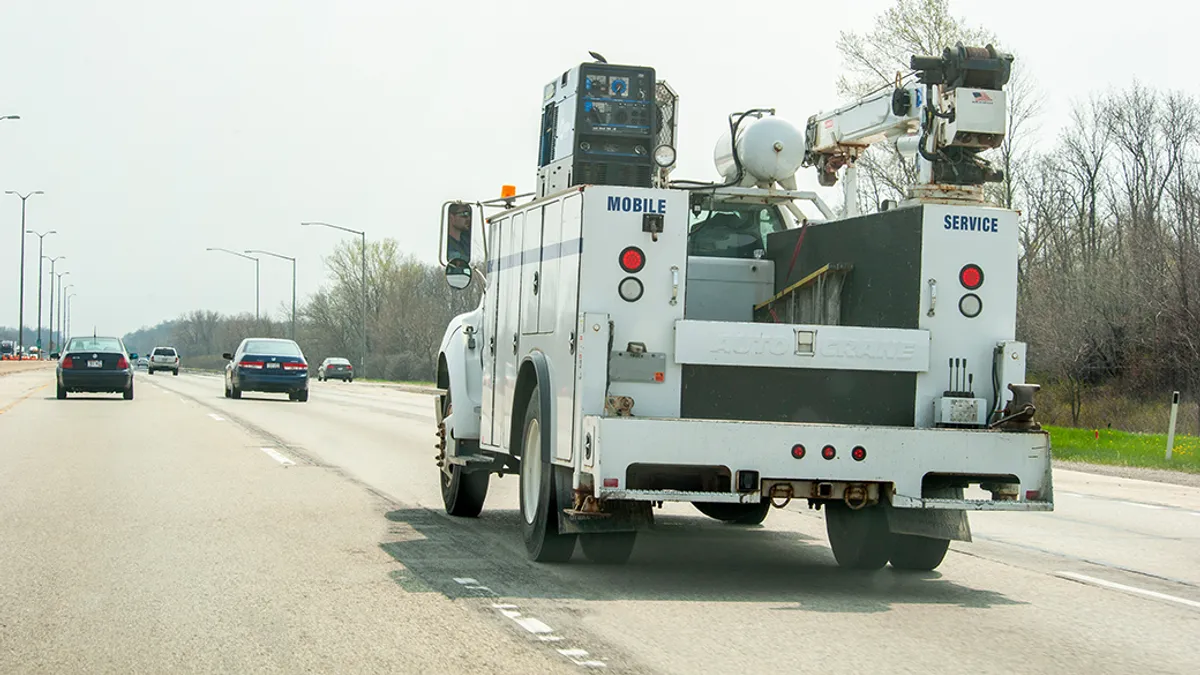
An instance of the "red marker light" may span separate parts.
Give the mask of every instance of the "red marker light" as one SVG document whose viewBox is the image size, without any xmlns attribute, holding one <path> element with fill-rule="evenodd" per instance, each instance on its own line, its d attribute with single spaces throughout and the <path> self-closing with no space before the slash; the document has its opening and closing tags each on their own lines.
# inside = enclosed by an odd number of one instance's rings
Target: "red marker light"
<svg viewBox="0 0 1200 675">
<path fill-rule="evenodd" d="M 836 456 L 836 449 L 831 445 L 825 445 L 822 450 L 822 457 L 827 460 L 833 460 Z"/>
<path fill-rule="evenodd" d="M 615 478 L 605 478 L 603 481 L 603 487 L 608 488 L 615 488 L 619 487 L 619 479 Z"/>
<path fill-rule="evenodd" d="M 806 452 L 805 447 L 801 444 L 797 444 L 793 446 L 791 452 L 792 456 L 796 459 L 801 459 L 805 456 Z"/>
<path fill-rule="evenodd" d="M 646 260 L 642 250 L 635 246 L 631 246 L 624 249 L 621 253 L 619 259 L 619 263 L 623 270 L 629 273 L 635 273 L 640 271 L 645 265 Z"/>
<path fill-rule="evenodd" d="M 1036 490 L 1027 490 L 1025 494 L 1026 501 L 1035 501 L 1039 500 L 1040 496 L 1040 491 Z"/>
<path fill-rule="evenodd" d="M 968 264 L 961 269 L 959 275 L 959 279 L 962 286 L 969 290 L 975 290 L 981 287 L 984 280 L 983 270 L 977 265 L 973 264 Z"/>
<path fill-rule="evenodd" d="M 852 458 L 856 461 L 861 461 L 865 460 L 866 456 L 866 450 L 861 446 L 857 446 L 852 449 Z"/>
</svg>

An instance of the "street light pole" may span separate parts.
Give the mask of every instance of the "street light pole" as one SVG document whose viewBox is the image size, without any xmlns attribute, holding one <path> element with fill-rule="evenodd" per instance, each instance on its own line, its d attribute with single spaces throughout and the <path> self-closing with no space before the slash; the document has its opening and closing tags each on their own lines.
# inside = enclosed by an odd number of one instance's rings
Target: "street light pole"
<svg viewBox="0 0 1200 675">
<path fill-rule="evenodd" d="M 245 253 L 253 253 L 272 256 L 278 258 L 291 261 L 292 265 L 292 299 L 291 322 L 291 339 L 295 341 L 296 300 L 296 258 L 262 250 L 246 250 Z"/>
<path fill-rule="evenodd" d="M 0 121 L 7 120 L 19 120 L 22 118 L 18 115 L 13 114 L 13 115 L 0 116 Z"/>
<path fill-rule="evenodd" d="M 368 320 L 367 300 L 368 296 L 366 253 L 366 237 L 365 232 L 323 222 L 312 221 L 300 223 L 303 227 L 313 225 L 327 227 L 360 235 L 361 239 L 361 278 L 362 286 L 361 297 L 362 323 L 361 327 L 362 339 L 362 352 L 358 377 L 365 377 L 366 373 L 365 366 L 368 350 L 367 324 Z"/>
<path fill-rule="evenodd" d="M 64 343 L 68 339 L 70 335 L 62 333 L 65 327 L 64 294 L 65 289 L 63 283 L 62 277 L 70 274 L 70 271 L 57 274 L 58 279 L 59 293 L 59 315 L 60 341 Z M 68 285 L 70 288 L 72 285 Z"/>
<path fill-rule="evenodd" d="M 71 313 L 72 305 L 71 301 L 73 297 L 76 297 L 77 293 L 71 293 L 67 295 L 65 302 L 66 302 L 66 324 L 69 332 L 72 321 L 72 317 Z M 68 285 L 69 288 L 72 285 Z"/>
<path fill-rule="evenodd" d="M 207 247 L 206 251 L 214 251 L 223 252 L 254 261 L 255 263 L 255 317 L 256 323 L 259 319 L 260 309 L 260 290 L 259 282 L 260 278 L 259 271 L 259 259 L 254 257 L 242 254 L 228 249 L 217 247 Z"/>
<path fill-rule="evenodd" d="M 55 318 L 55 283 L 54 285 L 56 261 L 60 259 L 65 259 L 66 256 L 57 256 L 52 258 L 45 257 L 46 260 L 50 260 L 51 265 L 49 303 L 50 305 L 48 311 L 50 324 L 49 331 L 49 335 L 50 351 L 53 352 L 55 344 L 54 336 Z M 60 334 L 63 328 L 59 326 Z"/>
<path fill-rule="evenodd" d="M 44 191 L 34 191 L 23 195 L 15 191 L 6 191 L 6 193 L 18 196 L 22 202 L 21 227 L 22 233 L 20 249 L 19 282 L 18 286 L 19 298 L 18 345 L 20 352 L 24 353 L 23 332 L 24 328 L 23 319 L 24 299 L 23 295 L 24 291 L 25 236 L 26 226 L 26 199 L 35 194 L 44 194 Z M 7 117 L 11 119 L 12 115 Z"/>
<path fill-rule="evenodd" d="M 44 247 L 44 237 L 51 234 L 56 234 L 55 230 L 48 231 L 44 233 L 39 233 L 32 230 L 26 230 L 26 234 L 32 234 L 39 237 L 39 256 L 38 279 L 38 315 L 37 324 L 38 324 L 36 345 L 39 353 L 39 359 L 41 358 L 42 346 L 42 318 L 43 296 L 43 271 L 42 260 L 46 258 L 43 253 Z"/>
</svg>

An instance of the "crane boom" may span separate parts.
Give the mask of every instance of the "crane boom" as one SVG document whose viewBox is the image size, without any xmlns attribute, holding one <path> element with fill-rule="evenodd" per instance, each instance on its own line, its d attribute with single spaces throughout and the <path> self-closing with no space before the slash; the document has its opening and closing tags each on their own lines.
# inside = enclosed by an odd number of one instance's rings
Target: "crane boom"
<svg viewBox="0 0 1200 675">
<path fill-rule="evenodd" d="M 912 56 L 913 78 L 898 75 L 895 83 L 871 93 L 847 105 L 810 117 L 806 129 L 805 166 L 817 167 L 819 184 L 830 187 L 838 182 L 838 171 L 846 166 L 852 183 L 854 163 L 869 146 L 889 142 L 906 161 L 915 163 L 919 185 L 945 185 L 977 189 L 971 194 L 980 194 L 979 185 L 1002 180 L 1004 175 L 978 153 L 1001 145 L 1006 132 L 1007 108 L 1004 87 L 1010 76 L 1013 57 L 992 47 L 965 47 L 960 44 L 953 49 L 947 48 L 941 56 Z"/>
</svg>

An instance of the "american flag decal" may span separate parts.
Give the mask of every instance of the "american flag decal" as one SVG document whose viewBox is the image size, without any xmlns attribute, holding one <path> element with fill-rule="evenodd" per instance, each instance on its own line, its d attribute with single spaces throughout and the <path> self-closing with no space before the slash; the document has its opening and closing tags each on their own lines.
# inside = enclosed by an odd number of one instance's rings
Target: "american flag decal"
<svg viewBox="0 0 1200 675">
<path fill-rule="evenodd" d="M 985 102 L 990 103 L 994 101 L 986 92 L 977 91 L 972 93 L 975 102 Z"/>
</svg>

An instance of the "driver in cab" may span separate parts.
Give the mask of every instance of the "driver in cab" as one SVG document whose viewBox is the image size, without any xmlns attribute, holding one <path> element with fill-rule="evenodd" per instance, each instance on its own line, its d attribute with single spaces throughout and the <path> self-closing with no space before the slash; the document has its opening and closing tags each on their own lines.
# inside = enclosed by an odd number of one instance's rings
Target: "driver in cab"
<svg viewBox="0 0 1200 675">
<path fill-rule="evenodd" d="M 457 267 L 463 267 L 470 263 L 471 255 L 471 207 L 467 204 L 452 204 L 449 208 L 447 235 L 447 262 Z M 455 262 L 461 260 L 461 265 Z"/>
</svg>

